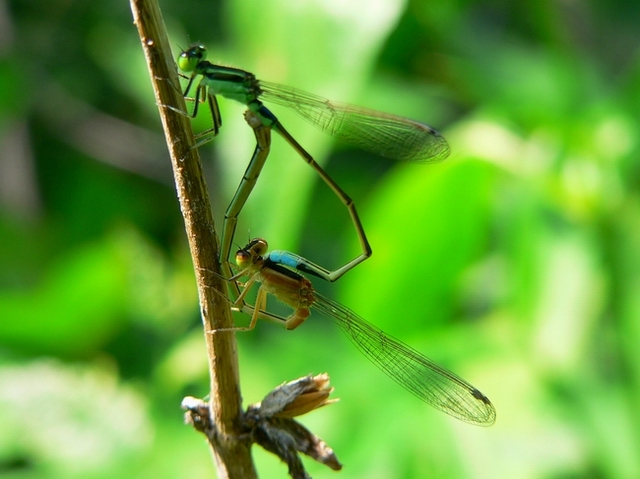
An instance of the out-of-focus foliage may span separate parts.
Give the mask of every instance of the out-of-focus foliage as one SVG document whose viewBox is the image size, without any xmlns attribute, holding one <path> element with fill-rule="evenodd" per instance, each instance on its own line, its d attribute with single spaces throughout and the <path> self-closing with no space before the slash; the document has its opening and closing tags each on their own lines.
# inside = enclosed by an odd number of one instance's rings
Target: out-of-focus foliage
<svg viewBox="0 0 640 479">
<path fill-rule="evenodd" d="M 474 428 L 432 410 L 392 383 L 354 350 L 333 327 L 315 315 L 293 333 L 261 323 L 253 333 L 239 335 L 243 397 L 253 403 L 279 383 L 312 372 L 329 372 L 341 402 L 302 419 L 332 446 L 345 467 L 340 477 L 395 478 L 640 478 L 640 121 L 640 3 L 630 0 L 610 2 L 474 2 L 275 0 L 232 2 L 161 2 L 176 52 L 193 40 L 207 43 L 210 60 L 245 68 L 261 78 L 423 121 L 443 131 L 454 152 L 446 162 L 432 166 L 396 164 L 335 144 L 288 111 L 273 107 L 275 114 L 356 201 L 375 255 L 335 284 L 316 287 L 471 381 L 494 401 L 499 417 L 492 429 Z M 211 477 L 214 470 L 203 438 L 181 423 L 180 398 L 207 394 L 208 378 L 193 275 L 154 98 L 129 8 L 125 2 L 14 0 L 0 6 L 0 476 L 16 478 Z M 240 220 L 236 243 L 243 244 L 249 235 L 266 237 L 274 248 L 289 249 L 327 266 L 337 266 L 359 252 L 345 209 L 275 134 L 271 158 Z M 242 107 L 221 99 L 224 127 L 212 146 L 204 147 L 217 224 L 252 153 L 252 134 L 242 120 Z M 286 477 L 286 467 L 256 447 L 255 455 L 261 477 Z M 313 477 L 339 477 L 308 461 Z M 201 131 L 211 122 L 205 113 L 193 124 Z"/>
</svg>

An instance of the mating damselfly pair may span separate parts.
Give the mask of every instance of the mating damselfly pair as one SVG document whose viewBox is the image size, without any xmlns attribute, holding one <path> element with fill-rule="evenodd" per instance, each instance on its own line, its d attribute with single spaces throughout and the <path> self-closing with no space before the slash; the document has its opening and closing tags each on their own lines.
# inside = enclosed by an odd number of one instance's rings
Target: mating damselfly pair
<svg viewBox="0 0 640 479">
<path fill-rule="evenodd" d="M 256 136 L 256 148 L 243 177 L 226 211 L 221 246 L 221 262 L 223 274 L 229 279 L 234 303 L 237 308 L 252 315 L 250 327 L 236 329 L 252 329 L 260 317 L 283 323 L 287 329 L 294 329 L 308 317 L 312 307 L 334 320 L 362 353 L 398 383 L 427 403 L 444 412 L 469 423 L 487 426 L 495 422 L 495 409 L 487 397 L 458 376 L 437 365 L 420 353 L 380 330 L 347 308 L 319 294 L 301 273 L 307 273 L 329 281 L 335 281 L 371 255 L 371 249 L 353 201 L 284 127 L 273 113 L 263 104 L 262 100 L 287 107 L 321 130 L 363 149 L 394 160 L 422 163 L 432 163 L 445 159 L 449 153 L 448 143 L 436 130 L 418 122 L 386 113 L 334 102 L 293 88 L 262 81 L 247 71 L 214 64 L 206 60 L 206 48 L 197 44 L 179 54 L 178 65 L 183 72 L 190 74 L 183 96 L 196 102 L 191 117 L 196 117 L 200 103 L 207 102 L 213 119 L 213 127 L 197 136 L 197 148 L 218 134 L 222 121 L 217 100 L 218 95 L 242 103 L 248 107 L 244 117 Z M 238 218 L 258 179 L 269 154 L 272 130 L 277 132 L 323 180 L 346 207 L 356 231 L 361 249 L 360 255 L 335 270 L 328 269 L 292 253 L 284 251 L 267 252 L 267 242 L 262 239 L 254 239 L 236 253 L 236 263 L 241 271 L 234 276 L 229 259 Z M 266 312 L 266 294 L 271 294 L 294 309 L 293 315 L 285 318 Z M 252 307 L 245 302 L 245 295 L 256 281 L 260 284 L 255 303 Z M 249 277 L 242 289 L 236 280 L 243 276 Z M 195 84 L 194 98 L 188 97 Z"/>
</svg>

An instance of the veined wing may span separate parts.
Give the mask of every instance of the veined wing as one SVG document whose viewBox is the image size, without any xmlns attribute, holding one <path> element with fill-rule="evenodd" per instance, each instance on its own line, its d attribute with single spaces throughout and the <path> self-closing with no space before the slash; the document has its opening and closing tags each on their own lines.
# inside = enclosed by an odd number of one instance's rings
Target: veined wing
<svg viewBox="0 0 640 479">
<path fill-rule="evenodd" d="M 321 97 L 294 88 L 262 81 L 258 81 L 261 92 L 260 97 L 266 101 L 286 106 L 319 129 L 362 149 L 394 160 L 423 163 L 437 162 L 445 159 L 451 152 L 445 139 L 434 129 L 418 122 L 390 114 L 346 104 L 335 103 Z"/>
<path fill-rule="evenodd" d="M 477 389 L 455 374 L 439 366 L 414 349 L 385 333 L 344 306 L 315 292 L 316 301 L 311 305 L 335 321 L 359 350 L 390 377 L 425 402 L 447 414 L 474 425 L 489 426 L 495 422 L 496 414 L 495 409 L 490 400 Z"/>
</svg>

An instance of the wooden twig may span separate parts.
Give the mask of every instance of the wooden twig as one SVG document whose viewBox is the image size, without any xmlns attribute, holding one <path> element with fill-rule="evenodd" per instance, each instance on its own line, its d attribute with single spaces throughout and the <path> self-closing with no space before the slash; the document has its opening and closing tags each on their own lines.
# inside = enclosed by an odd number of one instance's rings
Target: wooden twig
<svg viewBox="0 0 640 479">
<path fill-rule="evenodd" d="M 172 54 L 159 7 L 156 0 L 130 0 L 131 6 L 147 62 L 171 158 L 176 187 L 195 271 L 210 369 L 211 385 L 209 408 L 211 422 L 215 427 L 215 433 L 207 434 L 220 478 L 257 478 L 251 458 L 249 441 L 243 440 L 241 432 L 242 415 L 235 333 L 229 330 L 211 335 L 211 331 L 233 328 L 233 323 L 227 293 L 227 286 L 221 276 L 218 258 L 218 241 L 214 227 L 208 194 L 197 149 L 189 149 L 195 143 L 189 119 L 166 106 L 170 106 L 181 111 L 186 111 Z"/>
</svg>

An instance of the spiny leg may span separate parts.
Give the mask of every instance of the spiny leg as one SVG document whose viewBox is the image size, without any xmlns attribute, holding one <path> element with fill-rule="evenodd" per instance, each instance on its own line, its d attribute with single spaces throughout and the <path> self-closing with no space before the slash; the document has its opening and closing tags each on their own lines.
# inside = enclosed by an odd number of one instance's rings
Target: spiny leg
<svg viewBox="0 0 640 479">
<path fill-rule="evenodd" d="M 233 328 L 237 331 L 249 331 L 254 329 L 258 319 L 266 320 L 283 326 L 288 330 L 293 330 L 302 324 L 310 316 L 310 311 L 308 307 L 303 307 L 295 308 L 291 315 L 287 317 L 282 316 L 266 311 L 268 291 L 262 284 L 258 291 L 254 305 L 243 302 L 241 309 L 237 309 L 251 316 L 251 320 L 248 327 L 240 328 Z"/>
<path fill-rule="evenodd" d="M 199 104 L 207 101 L 212 118 L 212 127 L 194 135 L 196 143 L 190 147 L 188 151 L 195 148 L 198 148 L 211 141 L 217 136 L 222 125 L 222 120 L 216 96 L 210 93 L 207 87 L 200 82 L 196 88 L 196 97 L 189 97 L 188 93 L 193 82 L 193 77 L 190 77 L 189 83 L 182 94 L 185 102 L 194 102 L 194 107 L 192 113 L 184 111 L 169 105 L 163 105 L 175 112 L 192 119 L 196 118 L 199 110 Z M 186 156 L 186 153 L 181 160 L 183 161 Z"/>
<path fill-rule="evenodd" d="M 196 143 L 189 149 L 198 148 L 211 141 L 217 136 L 222 125 L 222 120 L 216 96 L 208 93 L 208 89 L 205 87 L 199 87 L 198 92 L 202 91 L 202 95 L 206 97 L 209 105 L 209 109 L 212 117 L 212 127 L 195 135 Z M 199 100 L 196 96 L 194 111 L 192 118 L 195 118 L 197 111 L 197 106 L 200 102 L 204 102 L 204 100 Z M 189 98 L 185 97 L 185 100 L 190 100 Z"/>
<path fill-rule="evenodd" d="M 251 275 L 248 280 L 244 283 L 237 281 L 237 277 L 245 275 L 244 271 L 230 278 L 222 278 L 222 275 L 216 273 L 210 270 L 205 270 L 209 273 L 233 283 L 241 288 L 241 292 L 236 300 L 232 302 L 227 295 L 217 290 L 213 290 L 221 296 L 223 300 L 230 302 L 232 311 L 237 312 L 241 312 L 252 318 L 248 327 L 240 327 L 222 328 L 207 331 L 209 334 L 232 331 L 239 332 L 249 331 L 255 328 L 258 319 L 262 319 L 286 327 L 288 318 L 266 311 L 268 292 L 261 284 L 258 290 L 254 306 L 244 301 L 247 294 L 258 279 L 255 274 Z"/>
<path fill-rule="evenodd" d="M 293 329 L 303 322 L 310 314 L 309 309 L 304 309 L 301 313 L 297 309 L 290 317 L 285 317 L 266 311 L 268 291 L 261 285 L 256 296 L 255 304 L 252 305 L 244 301 L 244 297 L 255 281 L 249 280 L 244 287 L 240 296 L 234 303 L 232 310 L 246 314 L 251 317 L 249 326 L 245 327 L 222 328 L 212 331 L 208 331 L 210 334 L 228 331 L 241 332 L 250 331 L 254 329 L 257 323 L 258 319 L 264 320 L 283 326 L 287 329 Z M 290 327 L 292 320 L 296 325 Z"/>
<path fill-rule="evenodd" d="M 216 96 L 210 93 L 208 88 L 204 85 L 202 81 L 196 86 L 196 96 L 193 98 L 187 96 L 194 78 L 191 78 L 183 94 L 185 101 L 194 102 L 194 108 L 192 113 L 176 111 L 187 116 L 192 119 L 196 118 L 199 110 L 199 105 L 207 101 L 212 119 L 212 127 L 195 135 L 196 143 L 189 149 L 198 148 L 211 141 L 217 136 L 222 125 L 222 120 Z"/>
</svg>

